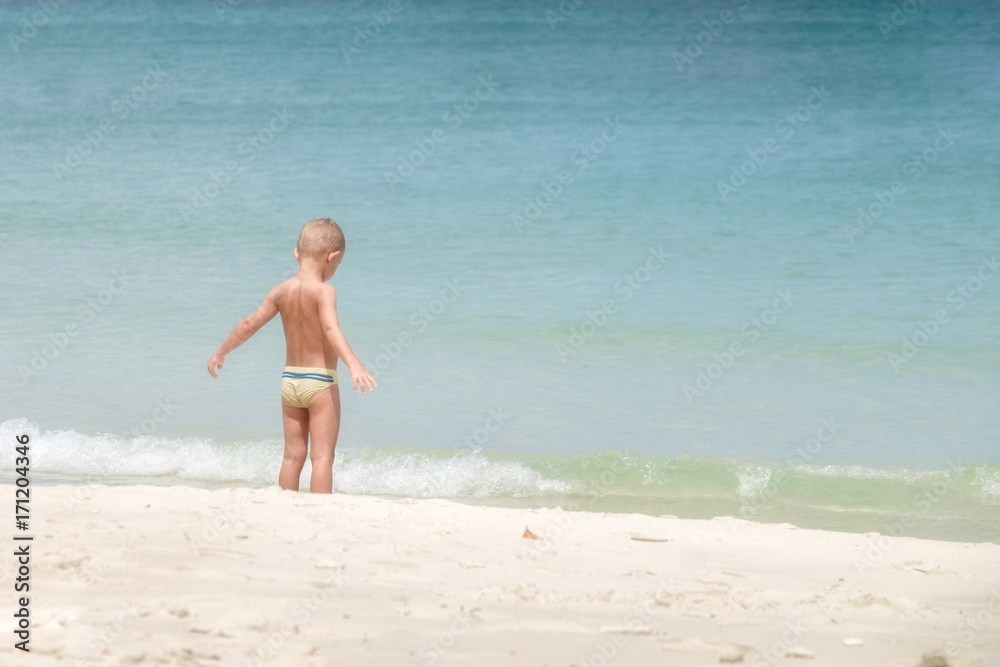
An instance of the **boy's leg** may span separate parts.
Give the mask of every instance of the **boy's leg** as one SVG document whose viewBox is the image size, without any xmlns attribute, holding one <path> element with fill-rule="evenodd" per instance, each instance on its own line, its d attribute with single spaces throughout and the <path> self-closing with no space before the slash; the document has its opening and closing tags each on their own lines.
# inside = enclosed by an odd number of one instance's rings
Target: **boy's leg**
<svg viewBox="0 0 1000 667">
<path fill-rule="evenodd" d="M 332 493 L 332 467 L 339 430 L 341 411 L 339 388 L 336 384 L 314 396 L 308 407 L 309 416 L 308 421 L 312 440 L 310 451 L 310 458 L 312 466 L 310 493 Z"/>
<path fill-rule="evenodd" d="M 300 477 L 307 455 L 309 431 L 309 410 L 290 406 L 282 401 L 283 424 L 284 434 L 284 449 L 282 462 L 279 474 L 279 486 L 283 489 L 298 491 Z"/>
</svg>

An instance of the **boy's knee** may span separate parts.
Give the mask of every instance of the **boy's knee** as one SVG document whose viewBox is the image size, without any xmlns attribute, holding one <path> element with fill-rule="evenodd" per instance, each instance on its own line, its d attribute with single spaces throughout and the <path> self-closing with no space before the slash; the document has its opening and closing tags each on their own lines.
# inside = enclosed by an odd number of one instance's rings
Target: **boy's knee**
<svg viewBox="0 0 1000 667">
<path fill-rule="evenodd" d="M 324 464 L 331 465 L 334 457 L 331 453 L 323 452 L 314 452 L 316 451 L 310 453 L 310 460 L 314 467 Z"/>
<path fill-rule="evenodd" d="M 285 461 L 298 464 L 303 464 L 306 459 L 306 455 L 305 451 L 291 451 L 285 450 L 283 457 Z"/>
</svg>

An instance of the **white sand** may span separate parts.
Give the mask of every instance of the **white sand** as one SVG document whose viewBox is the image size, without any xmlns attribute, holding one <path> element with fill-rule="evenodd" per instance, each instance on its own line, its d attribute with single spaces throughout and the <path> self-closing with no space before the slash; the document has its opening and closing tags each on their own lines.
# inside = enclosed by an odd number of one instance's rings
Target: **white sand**
<svg viewBox="0 0 1000 667">
<path fill-rule="evenodd" d="M 0 664 L 13 666 L 114 665 L 502 665 L 599 667 L 603 665 L 828 665 L 917 666 L 927 650 L 947 651 L 950 665 L 1000 666 L 1000 546 L 897 538 L 860 535 L 743 522 L 475 507 L 441 500 L 419 501 L 288 493 L 277 489 L 208 491 L 183 487 L 35 487 L 32 502 L 32 654 L 12 650 L 13 634 L 5 631 Z M 10 555 L 5 560 L 5 609 L 14 610 Z M 526 525 L 544 540 L 521 538 Z"/>
</svg>

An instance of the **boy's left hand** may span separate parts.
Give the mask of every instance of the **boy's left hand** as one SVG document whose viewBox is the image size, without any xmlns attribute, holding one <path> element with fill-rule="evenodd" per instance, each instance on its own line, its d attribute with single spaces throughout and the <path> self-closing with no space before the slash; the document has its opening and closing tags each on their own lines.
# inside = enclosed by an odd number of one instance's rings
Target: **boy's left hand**
<svg viewBox="0 0 1000 667">
<path fill-rule="evenodd" d="M 372 391 L 377 385 L 377 383 L 367 370 L 362 366 L 349 368 L 355 392 L 360 388 L 362 392 Z"/>
<path fill-rule="evenodd" d="M 215 371 L 216 368 L 221 369 L 223 366 L 224 360 L 224 356 L 216 354 L 209 359 L 208 364 L 208 372 L 213 378 L 217 378 L 217 375 Z"/>
</svg>

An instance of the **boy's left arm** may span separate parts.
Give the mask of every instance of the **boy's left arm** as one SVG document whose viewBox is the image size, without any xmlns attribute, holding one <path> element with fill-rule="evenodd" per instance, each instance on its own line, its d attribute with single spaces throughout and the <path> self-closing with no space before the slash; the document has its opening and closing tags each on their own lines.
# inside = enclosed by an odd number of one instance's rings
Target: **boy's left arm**
<svg viewBox="0 0 1000 667">
<path fill-rule="evenodd" d="M 345 364 L 350 372 L 355 393 L 360 388 L 363 394 L 372 390 L 377 386 L 377 382 L 364 367 L 354 353 L 340 327 L 336 309 L 336 292 L 332 286 L 324 285 L 327 298 L 321 299 L 319 305 L 319 311 L 320 321 L 324 334 L 337 355 Z"/>
<path fill-rule="evenodd" d="M 278 312 L 277 304 L 274 298 L 274 290 L 272 289 L 265 298 L 262 304 L 253 313 L 238 324 L 228 336 L 208 362 L 208 372 L 217 379 L 216 368 L 221 369 L 226 355 L 254 335 L 261 327 L 272 319 Z"/>
</svg>

